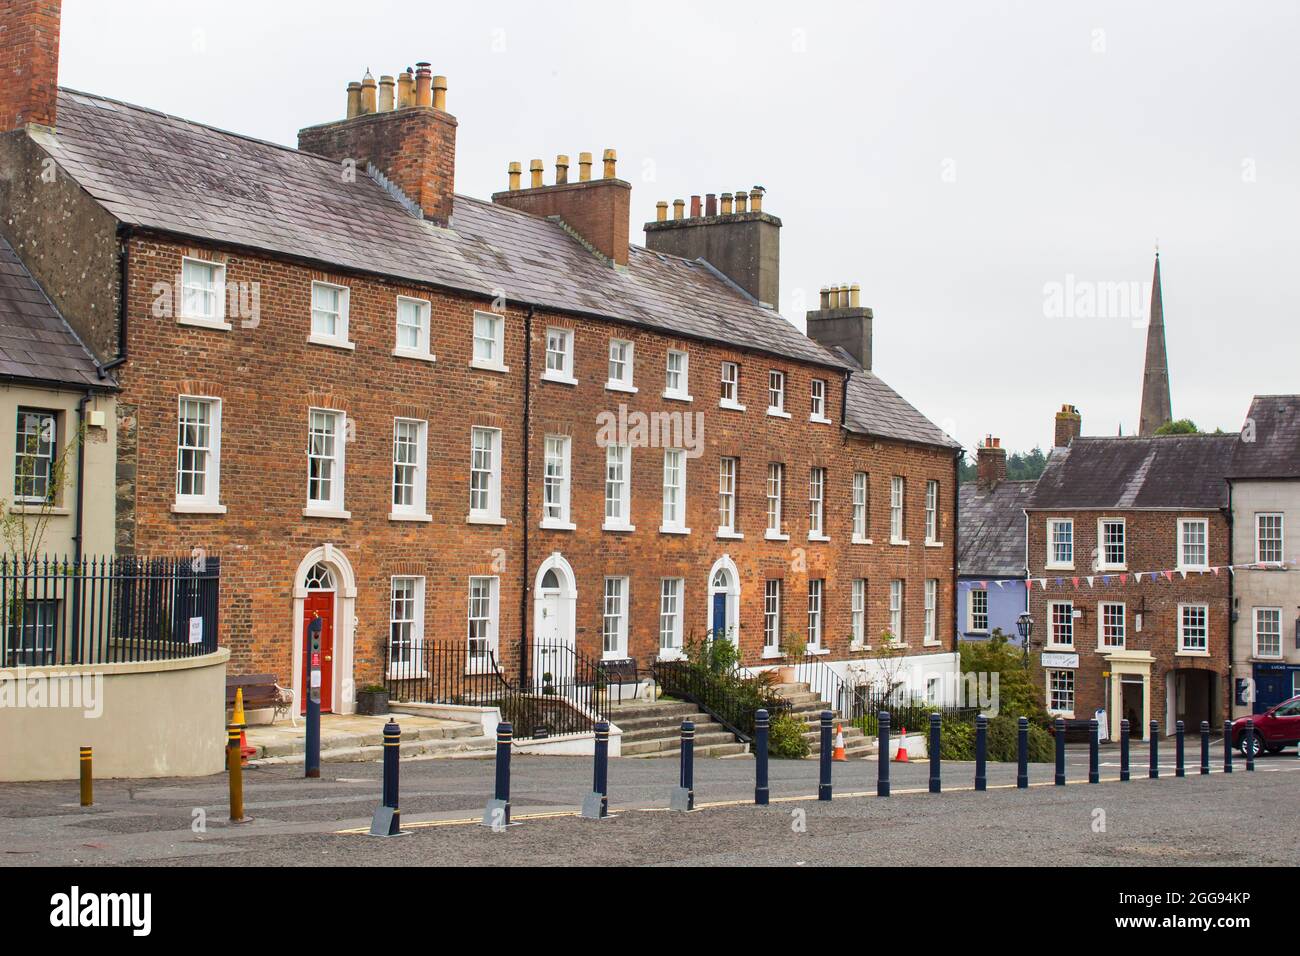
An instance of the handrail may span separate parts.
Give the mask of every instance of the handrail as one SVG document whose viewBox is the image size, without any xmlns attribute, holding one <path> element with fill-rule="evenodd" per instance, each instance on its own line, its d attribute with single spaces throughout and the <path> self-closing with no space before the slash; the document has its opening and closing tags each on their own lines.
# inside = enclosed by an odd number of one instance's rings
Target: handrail
<svg viewBox="0 0 1300 956">
<path fill-rule="evenodd" d="M 652 674 L 664 693 L 690 701 L 744 743 L 752 743 L 754 732 L 754 712 L 757 708 L 748 706 L 737 694 L 732 680 L 744 679 L 738 669 L 723 674 L 715 674 L 688 661 L 661 661 L 652 663 Z M 764 692 L 759 695 L 760 706 L 765 707 L 771 716 L 789 711 L 790 703 L 774 693 Z"/>
</svg>

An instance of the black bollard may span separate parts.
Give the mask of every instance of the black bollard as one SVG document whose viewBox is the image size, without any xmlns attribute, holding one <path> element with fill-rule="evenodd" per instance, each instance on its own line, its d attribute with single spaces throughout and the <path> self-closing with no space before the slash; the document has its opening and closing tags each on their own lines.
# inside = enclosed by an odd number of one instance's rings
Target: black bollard
<svg viewBox="0 0 1300 956">
<path fill-rule="evenodd" d="M 1210 725 L 1208 721 L 1201 721 L 1201 742 L 1200 775 L 1208 775 L 1210 772 Z"/>
<path fill-rule="evenodd" d="M 1255 769 L 1255 730 L 1253 718 L 1247 718 L 1245 726 L 1245 737 L 1246 745 L 1245 749 L 1246 763 L 1246 770 L 1252 773 Z"/>
<path fill-rule="evenodd" d="M 1028 762 L 1027 758 L 1028 746 L 1028 719 L 1021 716 L 1018 720 L 1018 755 L 1017 788 L 1023 789 L 1028 787 Z"/>
<path fill-rule="evenodd" d="M 878 749 L 876 756 L 876 797 L 889 797 L 889 711 L 883 709 L 876 717 L 876 745 Z"/>
<path fill-rule="evenodd" d="M 820 775 L 818 791 L 818 801 L 830 801 L 832 797 L 832 729 L 833 711 L 825 710 L 820 713 Z"/>
<path fill-rule="evenodd" d="M 1180 720 L 1176 722 L 1176 777 L 1182 778 L 1186 776 L 1185 771 L 1185 726 L 1183 721 Z"/>
<path fill-rule="evenodd" d="M 1063 787 L 1066 783 L 1066 764 L 1065 741 L 1066 731 L 1064 718 L 1058 716 L 1054 721 L 1055 737 L 1055 768 L 1054 785 Z"/>
<path fill-rule="evenodd" d="M 1159 777 L 1159 721 L 1151 720 L 1149 726 L 1149 779 L 1155 779 Z"/>
<path fill-rule="evenodd" d="M 669 809 L 688 812 L 694 809 L 693 777 L 695 726 L 692 721 L 686 720 L 681 723 L 680 734 L 680 760 L 679 785 L 672 795 Z"/>
<path fill-rule="evenodd" d="M 1099 722 L 1094 718 L 1089 720 L 1089 763 L 1088 780 L 1090 784 L 1096 784 L 1100 782 L 1099 769 Z"/>
<path fill-rule="evenodd" d="M 382 799 L 381 806 L 375 811 L 369 833 L 373 836 L 388 837 L 401 835 L 399 800 L 399 769 L 401 734 L 400 728 L 395 719 L 391 718 L 383 730 L 383 758 Z"/>
<path fill-rule="evenodd" d="M 1121 736 L 1120 740 L 1121 760 L 1120 780 L 1125 783 L 1131 779 L 1130 756 L 1130 736 L 1131 732 L 1130 723 L 1124 718 L 1121 722 Z"/>
<path fill-rule="evenodd" d="M 930 766 L 929 793 L 941 793 L 941 715 L 933 712 L 930 716 L 929 756 Z"/>
<path fill-rule="evenodd" d="M 513 737 L 513 728 L 511 722 L 499 722 L 497 728 L 495 766 L 495 776 L 494 797 L 487 805 L 482 824 L 497 830 L 511 825 L 510 816 L 510 765 Z"/>
<path fill-rule="evenodd" d="M 590 819 L 604 819 L 608 817 L 608 760 L 609 722 L 602 720 L 595 724 L 594 735 L 593 788 L 584 801 L 581 816 Z"/>
<path fill-rule="evenodd" d="M 976 750 L 975 791 L 987 791 L 987 736 L 988 718 L 983 715 L 978 715 L 976 721 Z"/>
<path fill-rule="evenodd" d="M 321 638 L 323 620 L 318 615 L 309 623 L 307 636 L 309 652 L 307 674 L 308 687 L 305 714 L 304 774 L 306 778 L 319 778 L 321 759 L 321 704 L 322 662 Z"/>
<path fill-rule="evenodd" d="M 756 805 L 769 805 L 768 759 L 769 715 L 765 709 L 758 709 L 755 715 L 754 755 L 755 759 L 755 796 L 754 801 Z"/>
<path fill-rule="evenodd" d="M 1224 745 L 1224 763 L 1223 772 L 1230 775 L 1233 771 L 1232 732 L 1232 720 L 1225 720 L 1223 741 Z"/>
</svg>

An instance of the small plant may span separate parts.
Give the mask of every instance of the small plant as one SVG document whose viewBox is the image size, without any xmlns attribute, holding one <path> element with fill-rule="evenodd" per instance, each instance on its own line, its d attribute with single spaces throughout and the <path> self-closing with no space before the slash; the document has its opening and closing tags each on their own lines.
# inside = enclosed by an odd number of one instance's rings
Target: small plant
<svg viewBox="0 0 1300 956">
<path fill-rule="evenodd" d="M 385 692 L 387 688 L 383 684 L 375 683 L 370 683 L 361 688 L 361 693 L 378 693 Z"/>
<path fill-rule="evenodd" d="M 781 759 L 799 759 L 808 755 L 810 749 L 807 741 L 804 737 L 805 725 L 789 714 L 782 713 L 773 718 L 770 723 L 768 746 L 769 755 Z"/>
<path fill-rule="evenodd" d="M 556 695 L 556 689 L 553 683 L 553 675 L 549 672 L 545 672 L 542 676 L 543 683 L 542 690 L 543 695 L 552 696 Z"/>
</svg>

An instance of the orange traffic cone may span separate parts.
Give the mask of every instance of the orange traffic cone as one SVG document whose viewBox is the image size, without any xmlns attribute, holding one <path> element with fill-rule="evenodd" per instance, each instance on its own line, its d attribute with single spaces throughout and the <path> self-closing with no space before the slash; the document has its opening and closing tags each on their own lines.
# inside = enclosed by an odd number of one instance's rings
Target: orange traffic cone
<svg viewBox="0 0 1300 956">
<path fill-rule="evenodd" d="M 905 727 L 900 727 L 899 742 L 899 746 L 894 758 L 894 762 L 909 762 L 908 751 L 907 753 L 905 737 L 907 732 Z"/>
<path fill-rule="evenodd" d="M 844 745 L 844 739 L 842 729 L 842 724 L 837 724 L 836 734 L 832 758 L 833 761 L 841 762 L 846 760 Z"/>
<path fill-rule="evenodd" d="M 249 758 L 256 753 L 256 749 L 248 745 L 245 730 L 246 720 L 243 703 L 242 688 L 238 688 L 237 692 L 232 722 L 240 727 L 240 740 L 241 766 L 246 766 Z"/>
</svg>

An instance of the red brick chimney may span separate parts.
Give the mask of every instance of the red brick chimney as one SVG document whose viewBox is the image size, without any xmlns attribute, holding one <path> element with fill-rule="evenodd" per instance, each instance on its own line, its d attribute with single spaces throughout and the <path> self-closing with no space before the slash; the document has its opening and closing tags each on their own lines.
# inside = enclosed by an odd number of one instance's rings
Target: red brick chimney
<svg viewBox="0 0 1300 956">
<path fill-rule="evenodd" d="M 509 167 L 509 189 L 492 195 L 493 202 L 543 217 L 557 216 L 598 253 L 620 267 L 628 263 L 631 184 L 616 177 L 616 150 L 606 149 L 603 155 L 603 179 L 591 179 L 592 153 L 579 153 L 579 178 L 577 182 L 568 181 L 568 157 L 558 156 L 556 182 L 550 186 L 543 184 L 543 165 L 541 159 L 533 159 L 530 165 L 531 180 L 528 188 L 520 188 L 521 164 L 512 162 Z"/>
<path fill-rule="evenodd" d="M 1081 416 L 1076 406 L 1068 404 L 1063 404 L 1061 410 L 1055 414 L 1055 427 L 1054 448 L 1064 448 L 1069 446 L 1073 438 L 1079 437 L 1081 433 Z"/>
<path fill-rule="evenodd" d="M 20 128 L 30 123 L 53 127 L 56 121 L 61 0 L 4 0 L 0 7 L 0 133 Z"/>
<path fill-rule="evenodd" d="M 1006 466 L 1007 454 L 1005 449 L 1001 447 L 999 438 L 987 436 L 984 443 L 977 448 L 977 483 L 982 488 L 990 488 L 1006 478 Z"/>
<path fill-rule="evenodd" d="M 367 163 L 372 164 L 418 208 L 426 218 L 445 226 L 451 222 L 454 188 L 456 118 L 445 111 L 446 77 L 431 75 L 429 63 L 420 62 L 415 72 L 409 69 L 396 80 L 390 76 L 381 77 L 378 85 L 370 74 L 347 87 L 347 118 L 299 130 L 298 149 L 340 160 L 355 160 L 357 175 L 365 175 Z"/>
</svg>

